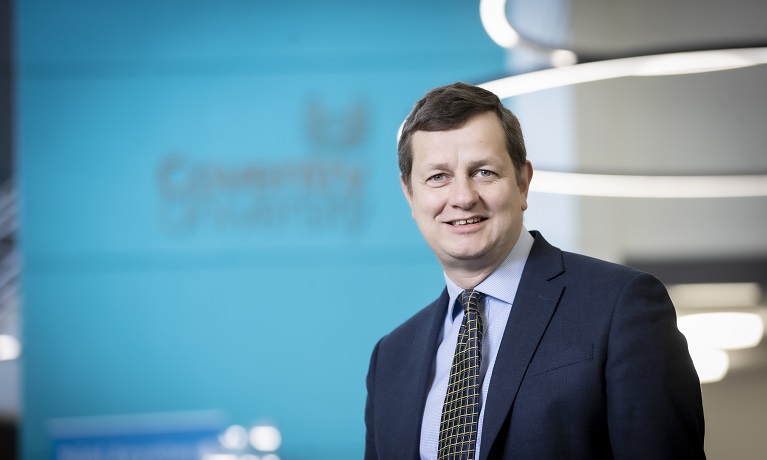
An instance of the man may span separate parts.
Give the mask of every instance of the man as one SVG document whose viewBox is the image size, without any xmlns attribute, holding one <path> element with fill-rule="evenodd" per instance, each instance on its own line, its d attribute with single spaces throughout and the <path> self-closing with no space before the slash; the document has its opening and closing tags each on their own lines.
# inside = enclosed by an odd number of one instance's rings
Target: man
<svg viewBox="0 0 767 460">
<path fill-rule="evenodd" d="M 438 299 L 379 341 L 372 355 L 367 381 L 365 459 L 653 459 L 703 459 L 704 424 L 699 380 L 692 364 L 684 337 L 677 331 L 675 311 L 663 285 L 654 277 L 636 270 L 559 250 L 547 243 L 539 233 L 526 231 L 522 221 L 533 171 L 526 154 L 519 122 L 495 95 L 477 87 L 460 83 L 430 90 L 415 106 L 404 124 L 398 146 L 402 188 L 417 225 L 444 269 L 446 287 Z"/>
</svg>

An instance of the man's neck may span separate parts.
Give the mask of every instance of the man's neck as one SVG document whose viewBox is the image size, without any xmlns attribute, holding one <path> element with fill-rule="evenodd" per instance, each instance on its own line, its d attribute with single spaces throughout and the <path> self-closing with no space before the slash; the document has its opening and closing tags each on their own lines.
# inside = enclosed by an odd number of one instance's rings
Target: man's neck
<svg viewBox="0 0 767 460">
<path fill-rule="evenodd" d="M 457 285 L 463 289 L 472 289 L 478 285 L 492 274 L 505 259 L 511 251 L 492 265 L 486 265 L 474 267 L 464 263 L 451 266 L 443 265 L 443 269 L 447 277 Z"/>
<path fill-rule="evenodd" d="M 445 270 L 446 275 L 458 286 L 463 289 L 472 289 L 478 285 L 488 277 L 497 267 L 495 267 L 491 271 L 478 273 L 474 272 L 468 273 L 463 273 L 449 270 Z"/>
</svg>

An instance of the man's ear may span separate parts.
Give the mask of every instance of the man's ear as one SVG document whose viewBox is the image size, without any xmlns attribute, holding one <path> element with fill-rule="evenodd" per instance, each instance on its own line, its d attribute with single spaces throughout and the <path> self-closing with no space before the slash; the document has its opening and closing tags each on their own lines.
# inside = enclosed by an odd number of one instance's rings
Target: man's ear
<svg viewBox="0 0 767 460">
<path fill-rule="evenodd" d="M 406 184 L 402 175 L 400 175 L 400 182 L 402 190 L 403 193 L 408 203 L 412 210 L 412 189 Z"/>
<path fill-rule="evenodd" d="M 522 210 L 524 211 L 528 208 L 527 199 L 530 184 L 532 179 L 533 173 L 533 169 L 532 165 L 530 161 L 526 161 L 525 165 L 521 169 L 519 173 L 518 181 L 518 185 L 521 196 L 524 197 L 522 204 Z"/>
</svg>

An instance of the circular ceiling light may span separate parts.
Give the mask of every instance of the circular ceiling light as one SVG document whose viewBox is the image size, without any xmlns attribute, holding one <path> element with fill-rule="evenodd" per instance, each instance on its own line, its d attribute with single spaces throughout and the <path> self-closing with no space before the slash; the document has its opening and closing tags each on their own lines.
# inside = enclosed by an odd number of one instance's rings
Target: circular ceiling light
<svg viewBox="0 0 767 460">
<path fill-rule="evenodd" d="M 480 19 L 487 33 L 494 42 L 500 46 L 506 48 L 516 47 L 520 42 L 520 35 L 516 32 L 507 19 L 505 8 L 506 6 L 506 0 L 480 0 Z"/>
<path fill-rule="evenodd" d="M 632 76 L 650 76 L 673 75 L 718 71 L 767 64 L 767 47 L 740 48 L 666 53 L 604 60 L 579 64 L 577 54 L 570 50 L 556 49 L 526 40 L 511 26 L 506 15 L 506 0 L 480 0 L 480 18 L 486 31 L 493 41 L 504 48 L 523 47 L 544 56 L 552 68 L 510 76 L 478 85 L 503 99 L 548 89 L 582 83 Z M 660 176 L 589 174 L 537 170 L 530 191 L 556 194 L 611 197 L 658 198 L 726 198 L 767 196 L 767 174 L 717 176 Z"/>
<path fill-rule="evenodd" d="M 487 34 L 495 43 L 504 48 L 523 48 L 533 52 L 554 67 L 569 66 L 578 62 L 576 54 L 569 50 L 548 47 L 526 39 L 515 30 L 508 20 L 506 13 L 506 0 L 480 0 L 480 19 Z"/>
<path fill-rule="evenodd" d="M 720 50 L 681 52 L 605 60 L 537 71 L 509 76 L 478 85 L 505 99 L 520 95 L 558 87 L 630 76 L 650 76 L 673 75 L 718 71 L 767 64 L 767 46 L 758 48 L 741 48 Z"/>
</svg>

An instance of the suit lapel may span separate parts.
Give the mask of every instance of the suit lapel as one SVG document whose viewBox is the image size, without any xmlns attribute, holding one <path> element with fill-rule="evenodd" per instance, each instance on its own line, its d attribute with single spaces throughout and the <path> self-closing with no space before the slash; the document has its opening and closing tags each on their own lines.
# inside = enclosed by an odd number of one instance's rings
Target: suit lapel
<svg viewBox="0 0 767 460">
<path fill-rule="evenodd" d="M 395 409 L 401 413 L 395 418 L 400 425 L 397 429 L 401 436 L 391 440 L 396 444 L 395 451 L 405 454 L 401 458 L 419 458 L 421 426 L 426 399 L 429 390 L 430 378 L 436 356 L 439 336 L 443 325 L 449 298 L 446 288 L 440 297 L 426 309 L 426 320 L 422 322 L 413 338 L 412 345 L 406 349 L 411 351 L 409 356 L 403 356 L 404 363 L 402 375 L 402 406 Z"/>
<path fill-rule="evenodd" d="M 534 231 L 535 241 L 527 261 L 499 349 L 487 395 L 483 423 L 480 459 L 487 459 L 492 446 L 512 406 L 529 364 L 556 308 L 564 288 L 563 283 L 555 278 L 564 271 L 562 261 L 561 251 L 547 243 L 540 234 Z"/>
</svg>

